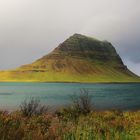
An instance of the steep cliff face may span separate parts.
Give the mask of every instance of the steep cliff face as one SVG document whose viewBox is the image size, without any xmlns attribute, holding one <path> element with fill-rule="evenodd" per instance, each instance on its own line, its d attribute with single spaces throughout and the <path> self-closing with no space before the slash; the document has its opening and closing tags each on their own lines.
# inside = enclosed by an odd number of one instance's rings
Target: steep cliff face
<svg viewBox="0 0 140 140">
<path fill-rule="evenodd" d="M 96 69 L 98 67 L 107 65 L 108 69 L 112 67 L 115 69 L 122 70 L 127 70 L 126 65 L 125 67 L 120 57 L 117 53 L 115 49 L 112 45 L 112 44 L 106 41 L 103 42 L 95 39 L 78 34 L 75 34 L 61 44 L 51 53 L 38 60 L 30 65 L 26 65 L 20 68 L 22 69 L 27 68 L 27 70 L 29 69 L 36 70 L 49 71 L 63 71 L 71 73 L 75 72 L 79 73 L 94 73 Z M 103 70 L 99 70 L 100 71 L 104 71 L 104 68 Z"/>
<path fill-rule="evenodd" d="M 93 38 L 78 34 L 74 34 L 74 35 L 70 37 L 65 41 L 62 43 L 49 54 L 45 56 L 31 64 L 22 66 L 16 70 L 13 71 L 9 73 L 11 79 L 26 80 L 40 81 L 63 82 L 120 82 L 135 81 L 139 80 L 138 76 L 137 76 L 127 69 L 127 68 L 123 63 L 120 57 L 117 53 L 115 49 L 112 45 L 112 44 L 106 41 L 100 41 Z"/>
<path fill-rule="evenodd" d="M 118 61 L 118 63 L 122 63 L 122 62 L 119 56 L 116 52 L 115 48 L 110 43 L 106 41 L 102 42 L 82 35 L 76 34 L 75 34 L 72 36 L 64 42 L 57 47 L 51 54 L 46 56 L 47 57 L 52 57 L 52 58 L 56 56 L 60 57 L 61 56 L 66 57 L 66 56 L 70 57 L 74 57 L 78 59 L 90 59 L 95 61 L 97 60 L 105 62 L 112 61 Z"/>
<path fill-rule="evenodd" d="M 57 47 L 54 51 L 54 52 L 58 52 L 69 56 L 82 58 L 86 59 L 86 58 L 94 60 L 105 61 L 105 62 L 111 60 L 113 57 L 113 60 L 117 60 L 121 61 L 114 48 L 111 44 L 112 43 L 106 42 L 102 42 L 82 35 L 76 34 L 75 34 L 72 36 L 64 42 Z"/>
</svg>

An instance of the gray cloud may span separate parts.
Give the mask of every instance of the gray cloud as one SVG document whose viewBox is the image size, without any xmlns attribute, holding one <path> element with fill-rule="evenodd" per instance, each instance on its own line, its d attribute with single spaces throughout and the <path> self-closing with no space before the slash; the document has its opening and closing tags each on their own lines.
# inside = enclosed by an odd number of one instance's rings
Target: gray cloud
<svg viewBox="0 0 140 140">
<path fill-rule="evenodd" d="M 140 22 L 140 0 L 105 0 L 107 1 L 99 0 L 58 0 L 60 1 L 52 0 L 0 0 L 0 69 L 14 68 L 23 64 L 29 63 L 46 54 L 56 47 L 59 43 L 63 41 L 68 37 L 76 32 L 84 34 L 98 38 L 104 40 L 110 41 L 114 45 L 126 64 L 127 64 L 129 68 L 138 74 L 140 74 L 140 54 L 139 56 L 140 48 L 140 32 L 139 28 Z"/>
</svg>

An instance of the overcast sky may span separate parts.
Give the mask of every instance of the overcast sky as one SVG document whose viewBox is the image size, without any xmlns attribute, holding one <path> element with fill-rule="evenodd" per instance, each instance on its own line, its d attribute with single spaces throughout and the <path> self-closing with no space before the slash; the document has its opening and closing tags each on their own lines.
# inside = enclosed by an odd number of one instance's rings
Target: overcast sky
<svg viewBox="0 0 140 140">
<path fill-rule="evenodd" d="M 18 66 L 32 62 L 37 59 L 48 53 L 56 47 L 68 37 L 75 33 L 79 33 L 97 38 L 103 40 L 107 40 L 111 42 L 115 47 L 122 58 L 125 64 L 134 72 L 140 75 L 140 0 L 0 0 L 0 69 L 8 69 L 14 68 Z"/>
</svg>

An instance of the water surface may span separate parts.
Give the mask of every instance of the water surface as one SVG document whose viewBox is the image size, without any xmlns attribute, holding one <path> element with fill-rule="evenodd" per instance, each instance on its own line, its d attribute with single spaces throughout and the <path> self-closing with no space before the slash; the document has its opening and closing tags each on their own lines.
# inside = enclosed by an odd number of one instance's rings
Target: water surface
<svg viewBox="0 0 140 140">
<path fill-rule="evenodd" d="M 131 110 L 135 110 L 140 109 L 140 84 L 91 84 L 71 83 L 0 83 L 0 108 L 5 109 L 17 109 L 21 103 L 22 102 L 26 99 L 32 97 L 36 97 L 40 99 L 42 103 L 54 107 L 69 104 L 71 99 L 71 96 L 76 93 L 79 94 L 81 89 L 85 89 L 88 90 L 93 102 L 94 107 L 97 109 L 116 109 Z"/>
</svg>

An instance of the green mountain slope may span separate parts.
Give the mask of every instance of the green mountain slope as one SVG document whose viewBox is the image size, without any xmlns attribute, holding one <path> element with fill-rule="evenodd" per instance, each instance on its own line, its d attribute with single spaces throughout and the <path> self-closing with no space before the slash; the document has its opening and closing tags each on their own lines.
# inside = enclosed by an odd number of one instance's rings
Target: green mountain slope
<svg viewBox="0 0 140 140">
<path fill-rule="evenodd" d="M 120 57 L 117 53 L 115 49 L 112 45 L 112 44 L 106 41 L 101 41 L 88 37 L 79 34 L 75 34 L 69 38 L 61 44 L 49 54 L 36 61 L 31 64 L 25 65 L 20 67 L 15 70 L 11 71 L 0 72 L 0 81 L 28 81 L 51 82 L 136 82 L 140 81 L 140 78 L 129 70 L 128 69 L 123 63 Z"/>
</svg>

